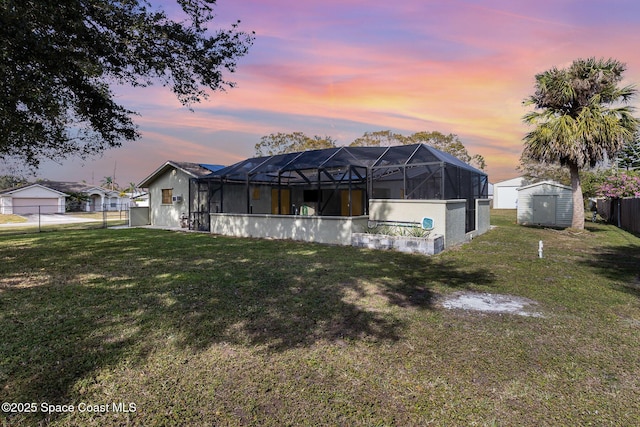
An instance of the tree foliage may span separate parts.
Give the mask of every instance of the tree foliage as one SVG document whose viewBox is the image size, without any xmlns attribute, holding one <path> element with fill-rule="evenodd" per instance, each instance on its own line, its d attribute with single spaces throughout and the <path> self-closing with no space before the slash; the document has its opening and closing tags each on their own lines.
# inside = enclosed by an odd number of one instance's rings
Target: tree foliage
<svg viewBox="0 0 640 427">
<path fill-rule="evenodd" d="M 317 136 L 310 137 L 302 132 L 294 132 L 292 133 L 274 133 L 262 137 L 261 142 L 255 145 L 255 154 L 258 156 L 267 156 L 295 152 L 318 149 L 332 148 L 336 146 L 334 139 L 328 136 Z"/>
<path fill-rule="evenodd" d="M 594 198 L 600 196 L 600 188 L 609 178 L 611 176 L 615 174 L 615 170 L 610 168 L 585 170 L 580 171 L 580 179 L 583 197 L 584 198 Z"/>
<path fill-rule="evenodd" d="M 422 131 L 406 136 L 386 130 L 367 132 L 350 143 L 348 147 L 383 147 L 423 143 L 450 154 L 467 163 L 471 164 L 480 169 L 484 170 L 486 166 L 483 156 L 477 155 L 471 156 L 456 134 L 445 135 L 437 131 L 431 132 Z M 328 136 L 322 137 L 318 136 L 310 137 L 301 132 L 279 133 L 263 136 L 260 143 L 255 145 L 255 152 L 257 156 L 262 156 L 316 149 L 331 148 L 336 147 L 336 140 Z"/>
<path fill-rule="evenodd" d="M 616 158 L 616 162 L 618 167 L 622 169 L 629 170 L 640 170 L 640 135 L 637 133 L 633 141 L 628 142 L 618 154 Z"/>
<path fill-rule="evenodd" d="M 100 183 L 103 188 L 109 189 L 113 191 L 119 188 L 118 184 L 117 184 L 111 176 L 105 176 Z"/>
<path fill-rule="evenodd" d="M 392 146 L 410 144 L 408 138 L 400 134 L 394 133 L 389 130 L 380 130 L 382 131 L 365 132 L 362 137 L 357 138 L 348 146 L 355 147 L 369 147 Z"/>
<path fill-rule="evenodd" d="M 423 143 L 439 150 L 450 154 L 466 163 L 468 163 L 482 170 L 486 169 L 486 162 L 482 155 L 470 155 L 468 151 L 457 135 L 453 134 L 446 135 L 437 131 L 423 131 L 417 132 L 409 136 L 394 133 L 389 130 L 382 130 L 384 131 L 367 132 L 362 136 L 353 141 L 349 146 L 383 146 L 406 145 L 419 143 Z"/>
<path fill-rule="evenodd" d="M 21 185 L 28 183 L 24 178 L 18 176 L 12 175 L 2 175 L 0 178 L 0 190 L 12 188 Z"/>
<path fill-rule="evenodd" d="M 163 10 L 155 8 L 146 0 L 1 0 L 0 6 L 0 158 L 17 158 L 35 168 L 43 158 L 60 159 L 75 154 L 85 157 L 138 138 L 139 134 L 132 118 L 133 112 L 116 102 L 112 89 L 113 84 L 141 87 L 159 83 L 170 88 L 183 105 L 189 106 L 207 97 L 209 90 L 222 90 L 235 84 L 223 78 L 223 73 L 235 71 L 237 59 L 246 54 L 254 36 L 240 31 L 235 23 L 229 30 L 209 31 L 207 26 L 212 21 L 214 0 L 177 0 L 187 18 L 179 23 L 169 18 Z"/>
<path fill-rule="evenodd" d="M 409 137 L 409 143 L 423 143 L 439 150 L 450 154 L 464 162 L 472 165 L 483 171 L 486 167 L 486 162 L 483 156 L 477 154 L 472 156 L 456 134 L 451 134 L 445 135 L 437 131 L 427 132 L 423 131 L 421 132 L 417 132 Z"/>
<path fill-rule="evenodd" d="M 529 184 L 535 183 L 547 180 L 555 181 L 564 185 L 571 185 L 571 179 L 568 169 L 558 163 L 542 162 L 521 155 L 520 162 L 516 169 L 525 179 L 528 185 Z"/>
<path fill-rule="evenodd" d="M 520 163 L 516 169 L 525 179 L 526 185 L 548 180 L 554 181 L 567 186 L 571 186 L 571 178 L 568 168 L 561 166 L 557 163 L 541 162 L 521 157 Z M 582 169 L 579 174 L 583 198 L 599 197 L 599 190 L 603 183 L 614 173 L 614 169 L 607 168 Z"/>
<path fill-rule="evenodd" d="M 598 195 L 602 197 L 612 198 L 633 197 L 637 198 L 640 197 L 640 174 L 630 171 L 615 174 L 608 176 L 598 189 Z"/>
<path fill-rule="evenodd" d="M 85 193 L 79 192 L 66 192 L 67 196 L 65 199 L 65 211 L 70 212 L 80 212 L 84 211 L 87 203 L 90 199 L 90 196 Z"/>
<path fill-rule="evenodd" d="M 624 64 L 612 59 L 607 60 L 591 58 L 575 60 L 568 68 L 560 69 L 555 67 L 536 76 L 536 92 L 523 103 L 536 109 L 523 117 L 524 122 L 536 127 L 524 137 L 525 146 L 523 157 L 543 162 L 557 163 L 568 168 L 570 172 L 574 207 L 572 228 L 584 228 L 584 204 L 579 173 L 582 168 L 593 166 L 607 158 L 611 158 L 628 142 L 632 140 L 638 125 L 638 120 L 632 116 L 633 109 L 627 104 L 637 91 L 631 86 L 619 86 L 626 68 Z"/>
</svg>

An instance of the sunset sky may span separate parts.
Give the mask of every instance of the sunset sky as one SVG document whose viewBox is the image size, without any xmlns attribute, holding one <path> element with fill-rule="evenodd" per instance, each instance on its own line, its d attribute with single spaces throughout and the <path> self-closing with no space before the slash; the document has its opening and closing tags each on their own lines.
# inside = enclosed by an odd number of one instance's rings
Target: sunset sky
<svg viewBox="0 0 640 427">
<path fill-rule="evenodd" d="M 407 135 L 420 131 L 437 131 L 457 134 L 470 153 L 485 156 L 491 183 L 517 176 L 515 170 L 522 148 L 522 139 L 527 129 L 520 118 L 527 112 L 521 101 L 534 91 L 534 75 L 555 66 L 566 67 L 576 58 L 611 57 L 628 64 L 625 83 L 640 84 L 640 3 L 635 0 L 338 0 L 219 0 L 216 7 L 217 19 L 211 28 L 227 27 L 240 18 L 242 31 L 256 31 L 255 42 L 248 55 L 240 60 L 236 73 L 228 77 L 238 85 L 229 91 L 213 93 L 209 100 L 194 107 L 194 113 L 181 106 L 168 89 L 159 86 L 143 89 L 116 89 L 119 101 L 142 115 L 136 118 L 143 138 L 105 153 L 101 158 L 87 161 L 73 160 L 61 164 L 45 163 L 38 174 L 40 178 L 81 181 L 98 184 L 106 176 L 114 176 L 121 186 L 139 182 L 167 160 L 230 164 L 251 156 L 261 137 L 270 133 L 302 131 L 309 135 L 329 135 L 345 146 L 367 131 L 387 130 Z M 640 96 L 632 104 L 640 108 Z"/>
</svg>

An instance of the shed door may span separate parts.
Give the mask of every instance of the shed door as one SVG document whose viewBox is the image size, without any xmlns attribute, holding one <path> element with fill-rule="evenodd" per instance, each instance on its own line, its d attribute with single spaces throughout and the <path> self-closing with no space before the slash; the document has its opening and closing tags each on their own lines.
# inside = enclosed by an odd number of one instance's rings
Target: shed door
<svg viewBox="0 0 640 427">
<path fill-rule="evenodd" d="M 38 213 L 58 213 L 58 198 L 12 198 L 13 206 L 13 213 L 20 215 Z"/>
<path fill-rule="evenodd" d="M 533 195 L 533 223 L 537 224 L 556 225 L 556 196 L 552 195 Z"/>
</svg>

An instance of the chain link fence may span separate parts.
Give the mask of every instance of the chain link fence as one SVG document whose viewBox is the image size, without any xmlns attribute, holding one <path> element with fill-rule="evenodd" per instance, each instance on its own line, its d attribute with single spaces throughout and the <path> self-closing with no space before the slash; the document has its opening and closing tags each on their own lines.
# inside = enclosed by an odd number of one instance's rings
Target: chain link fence
<svg viewBox="0 0 640 427">
<path fill-rule="evenodd" d="M 96 206 L 95 210 L 89 211 L 67 211 L 54 205 L 13 206 L 10 210 L 5 208 L 4 213 L 0 213 L 0 235 L 11 234 L 37 233 L 41 232 L 103 228 L 128 225 L 130 212 L 128 204 L 118 205 L 107 204 L 100 206 Z"/>
</svg>

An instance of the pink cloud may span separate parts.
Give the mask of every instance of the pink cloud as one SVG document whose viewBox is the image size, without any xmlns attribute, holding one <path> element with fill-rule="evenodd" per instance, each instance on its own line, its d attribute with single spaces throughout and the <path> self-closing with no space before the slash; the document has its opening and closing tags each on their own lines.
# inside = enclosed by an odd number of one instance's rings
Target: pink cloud
<svg viewBox="0 0 640 427">
<path fill-rule="evenodd" d="M 143 156 L 143 149 L 154 150 L 151 171 L 162 155 L 188 161 L 201 156 L 207 163 L 249 157 L 261 136 L 277 131 L 297 131 L 334 136 L 346 144 L 366 131 L 389 129 L 406 134 L 426 129 L 458 134 L 471 152 L 486 156 L 492 181 L 513 176 L 527 127 L 520 120 L 526 112 L 521 101 L 534 90 L 534 75 L 554 66 L 565 66 L 578 57 L 613 57 L 628 64 L 627 82 L 640 84 L 640 58 L 634 53 L 640 42 L 640 8 L 631 0 L 599 5 L 576 0 L 498 1 L 442 1 L 408 0 L 403 2 L 339 0 L 294 2 L 287 0 L 257 1 L 220 0 L 216 6 L 217 26 L 226 27 L 241 18 L 241 30 L 256 30 L 256 40 L 247 57 L 240 59 L 237 72 L 227 77 L 237 82 L 237 87 L 223 93 L 213 93 L 208 101 L 194 107 L 194 114 L 183 109 L 169 90 L 160 86 L 141 90 L 117 89 L 123 104 L 142 113 L 138 118 L 144 140 L 120 152 Z"/>
</svg>

